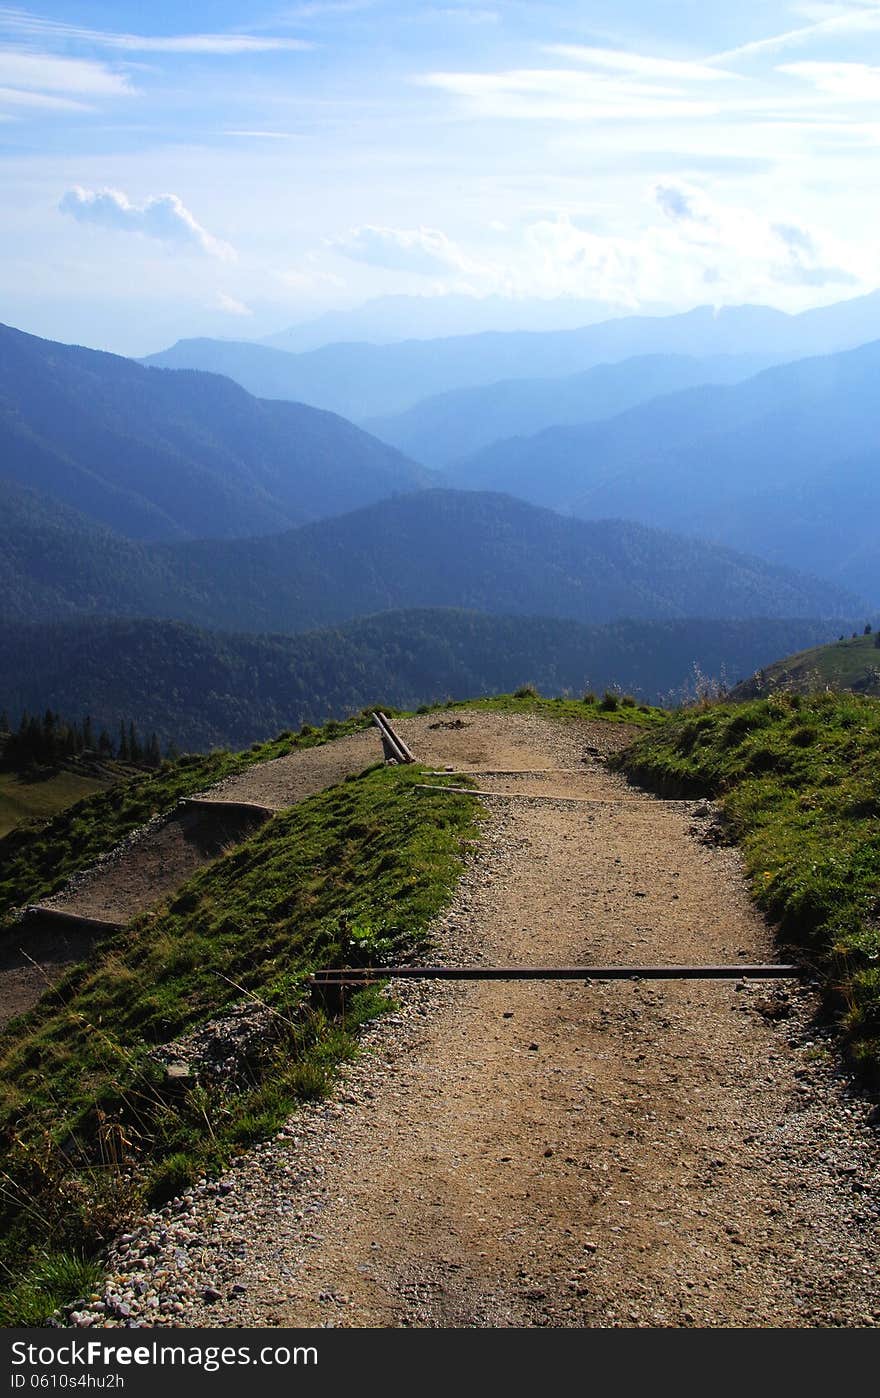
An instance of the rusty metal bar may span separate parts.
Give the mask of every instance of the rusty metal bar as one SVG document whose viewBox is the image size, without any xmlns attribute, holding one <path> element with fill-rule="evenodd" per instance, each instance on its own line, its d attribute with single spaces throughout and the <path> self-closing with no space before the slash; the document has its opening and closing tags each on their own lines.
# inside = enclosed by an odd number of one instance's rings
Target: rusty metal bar
<svg viewBox="0 0 880 1398">
<path fill-rule="evenodd" d="M 443 791 L 455 794 L 464 794 L 476 797 L 487 797 L 491 799 L 531 801 L 544 801 L 609 806 L 618 806 L 622 804 L 637 804 L 645 806 L 656 804 L 648 798 L 634 797 L 613 798 L 569 796 L 561 794 L 543 793 L 524 791 L 494 791 L 450 785 L 418 783 L 414 789 L 426 791 Z"/>
<path fill-rule="evenodd" d="M 553 967 L 518 966 L 497 967 L 475 966 L 384 966 L 326 969 L 315 973 L 309 978 L 312 985 L 365 984 L 388 978 L 486 981 L 517 980 L 720 980 L 797 978 L 809 973 L 806 968 L 790 964 L 771 963 L 761 964 L 684 966 L 680 965 L 654 966 L 630 966 L 612 965 Z"/>
</svg>

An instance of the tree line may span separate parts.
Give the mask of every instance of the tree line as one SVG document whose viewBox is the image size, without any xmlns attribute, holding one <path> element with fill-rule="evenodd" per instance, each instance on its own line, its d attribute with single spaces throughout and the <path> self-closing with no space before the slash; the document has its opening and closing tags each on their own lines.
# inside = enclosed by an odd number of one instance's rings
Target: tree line
<svg viewBox="0 0 880 1398">
<path fill-rule="evenodd" d="M 158 767 L 164 759 L 156 732 L 144 739 L 133 720 L 121 720 L 117 731 L 113 736 L 105 726 L 96 731 L 92 718 L 87 714 L 82 720 L 71 721 L 48 707 L 41 716 L 25 711 L 17 727 L 13 729 L 7 713 L 0 713 L 0 767 L 10 770 L 22 770 L 37 766 L 53 766 L 63 761 L 86 755 L 151 767 Z"/>
</svg>

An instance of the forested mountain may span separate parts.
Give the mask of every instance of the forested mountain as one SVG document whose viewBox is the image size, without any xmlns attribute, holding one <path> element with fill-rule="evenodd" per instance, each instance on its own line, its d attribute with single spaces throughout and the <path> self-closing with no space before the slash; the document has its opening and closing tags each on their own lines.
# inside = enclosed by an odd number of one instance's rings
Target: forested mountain
<svg viewBox="0 0 880 1398">
<path fill-rule="evenodd" d="M 0 477 L 0 622 L 45 620 L 80 614 L 163 614 L 175 583 L 164 558 L 153 557 L 146 546 L 127 540 L 98 525 L 71 508 Z M 179 579 L 182 595 L 187 596 L 185 579 Z"/>
<path fill-rule="evenodd" d="M 399 490 L 411 490 L 429 482 L 428 473 L 347 421 L 299 403 L 258 401 L 228 379 L 202 373 L 153 370 L 121 357 L 44 340 L 0 326 L 0 474 L 67 503 L 97 522 L 136 539 L 243 536 L 265 533 L 359 507 Z"/>
<path fill-rule="evenodd" d="M 727 387 L 697 387 L 648 402 L 614 418 L 585 426 L 549 429 L 533 437 L 500 442 L 447 470 L 449 482 L 479 490 L 504 490 L 543 505 L 588 518 L 621 516 L 716 539 L 766 556 L 787 566 L 808 566 L 880 601 L 880 580 L 876 575 L 876 520 L 880 503 L 880 414 L 877 410 L 880 341 L 847 352 L 769 369 L 743 383 Z"/>
<path fill-rule="evenodd" d="M 426 490 L 284 533 L 252 539 L 142 545 L 91 528 L 84 533 L 69 514 L 41 514 L 25 529 L 16 522 L 32 508 L 29 493 L 11 491 L 0 527 L 0 553 L 8 553 L 0 619 L 40 621 L 76 614 L 149 615 L 188 621 L 206 627 L 294 633 L 400 607 L 463 607 L 499 614 L 542 615 L 599 623 L 626 617 L 801 617 L 859 615 L 865 608 L 856 597 L 808 576 L 773 567 L 746 555 L 626 522 L 573 520 L 501 495 Z"/>
<path fill-rule="evenodd" d="M 762 306 L 700 307 L 680 315 L 623 317 L 570 330 L 534 332 L 493 332 L 428 340 L 412 339 L 393 344 L 337 343 L 295 355 L 261 344 L 204 339 L 184 340 L 144 361 L 166 367 L 205 369 L 228 375 L 257 396 L 293 399 L 331 410 L 358 421 L 402 412 L 423 398 L 460 388 L 489 384 L 505 379 L 569 375 L 600 364 L 653 353 L 698 356 L 757 354 L 791 359 L 848 348 L 880 336 L 880 292 L 868 296 L 794 316 Z"/>
<path fill-rule="evenodd" d="M 531 435 L 551 426 L 591 422 L 610 417 L 647 400 L 696 385 L 737 383 L 767 368 L 768 358 L 755 355 L 725 355 L 702 359 L 678 355 L 649 355 L 597 366 L 577 375 L 538 379 L 510 379 L 483 387 L 461 389 L 420 401 L 403 414 L 366 420 L 364 426 L 372 433 L 429 467 L 445 467 L 495 442 L 512 437 Z"/>
<path fill-rule="evenodd" d="M 695 673 L 734 680 L 787 651 L 828 638 L 840 624 L 805 620 L 726 622 L 622 622 L 603 628 L 545 618 L 491 617 L 471 612 L 427 610 L 386 613 L 340 627 L 293 637 L 209 633 L 171 622 L 94 620 L 35 627 L 0 627 L 0 646 L 6 662 L 0 675 L 0 706 L 16 718 L 21 710 L 60 706 L 91 717 L 93 730 L 117 734 L 121 720 L 136 712 L 140 728 L 182 748 L 204 749 L 213 745 L 242 745 L 285 729 L 344 715 L 376 702 L 411 708 L 423 703 L 509 690 L 528 682 L 551 696 L 569 688 L 576 695 L 615 684 L 644 698 L 663 701 L 671 691 L 694 693 Z"/>
</svg>

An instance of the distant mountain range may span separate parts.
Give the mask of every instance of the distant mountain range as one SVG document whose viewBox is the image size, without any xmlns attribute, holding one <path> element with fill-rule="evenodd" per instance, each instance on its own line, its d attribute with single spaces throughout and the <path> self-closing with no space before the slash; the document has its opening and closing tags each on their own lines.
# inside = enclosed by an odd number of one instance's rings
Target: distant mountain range
<svg viewBox="0 0 880 1398">
<path fill-rule="evenodd" d="M 532 435 L 553 426 L 604 420 L 648 400 L 696 385 L 737 383 L 759 372 L 773 362 L 759 355 L 723 355 L 703 359 L 673 354 L 640 356 L 609 364 L 601 364 L 576 375 L 538 379 L 511 379 L 486 386 L 456 390 L 420 401 L 403 414 L 369 419 L 363 424 L 371 433 L 429 467 L 448 467 L 490 445 L 512 438 Z"/>
<path fill-rule="evenodd" d="M 808 566 L 880 604 L 880 548 L 877 525 L 880 514 L 880 415 L 876 390 L 880 375 L 880 340 L 853 350 L 776 367 L 732 387 L 702 386 L 658 398 L 595 424 L 548 429 L 532 437 L 500 442 L 450 467 L 444 477 L 453 486 L 505 492 L 584 519 L 620 516 L 690 533 L 758 553 L 786 566 Z"/>
<path fill-rule="evenodd" d="M 385 344 L 407 340 L 478 334 L 490 331 L 539 331 L 578 328 L 627 313 L 627 307 L 569 297 L 515 299 L 498 295 L 479 297 L 464 294 L 422 295 L 391 294 L 372 298 L 358 307 L 331 311 L 261 338 L 260 344 L 291 352 L 303 352 L 329 344 L 352 341 Z"/>
<path fill-rule="evenodd" d="M 403 412 L 421 399 L 455 389 L 490 384 L 504 379 L 566 376 L 598 365 L 648 354 L 676 354 L 700 357 L 745 354 L 793 358 L 852 347 L 880 337 L 880 291 L 869 295 L 793 316 L 761 306 L 700 307 L 680 315 L 622 317 L 570 330 L 535 332 L 496 332 L 427 340 L 412 339 L 394 344 L 345 343 L 328 345 L 303 353 L 292 354 L 263 344 L 205 339 L 183 340 L 143 362 L 164 367 L 200 369 L 228 375 L 258 397 L 291 399 L 337 412 L 356 421 Z"/>
<path fill-rule="evenodd" d="M 145 545 L 105 532 L 67 509 L 8 483 L 2 490 L 0 620 L 43 621 L 78 615 L 147 615 L 180 620 L 211 628 L 294 633 L 401 607 L 461 607 L 497 614 L 556 616 L 595 624 L 625 618 L 858 616 L 865 608 L 856 596 L 817 580 L 719 547 L 621 521 L 582 522 L 499 495 L 431 490 L 397 498 L 287 532 L 258 538 Z"/>
<path fill-rule="evenodd" d="M 299 404 L 258 401 L 230 380 L 201 373 L 156 371 L 121 357 L 44 340 L 0 326 L 0 474 L 71 505 L 91 519 L 132 538 L 148 540 L 202 537 L 231 537 L 266 533 L 353 508 L 431 482 L 428 472 L 340 417 Z"/>
<path fill-rule="evenodd" d="M 120 719 L 136 713 L 141 729 L 186 748 L 239 747 L 283 730 L 346 715 L 369 704 L 384 703 L 401 707 L 510 690 L 523 683 L 533 683 L 545 694 L 601 692 L 612 683 L 640 697 L 659 701 L 693 692 L 695 673 L 734 680 L 784 652 L 828 638 L 838 624 L 812 621 L 707 622 L 703 621 L 626 622 L 595 628 L 547 618 L 491 617 L 469 611 L 392 611 L 335 629 L 291 637 L 209 633 L 176 623 L 138 620 L 92 620 L 33 627 L 0 627 L 0 650 L 5 658 L 0 680 L 0 706 L 16 719 L 22 710 L 41 711 L 48 706 L 91 716 L 95 725 L 116 733 Z"/>
</svg>

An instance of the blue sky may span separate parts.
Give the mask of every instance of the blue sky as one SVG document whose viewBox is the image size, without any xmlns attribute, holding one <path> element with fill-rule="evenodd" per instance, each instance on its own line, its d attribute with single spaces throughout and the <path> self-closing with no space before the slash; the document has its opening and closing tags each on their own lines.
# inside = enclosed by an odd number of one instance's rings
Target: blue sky
<svg viewBox="0 0 880 1398">
<path fill-rule="evenodd" d="M 880 0 L 741 0 L 725 3 L 570 0 L 312 0 L 294 4 L 189 3 L 49 3 L 33 8 L 0 5 L 1 319 L 41 334 L 131 353 L 145 353 L 185 334 L 255 337 L 319 313 L 389 293 L 586 299 L 637 309 L 759 300 L 795 310 L 880 286 L 878 151 L 880 147 Z"/>
</svg>

